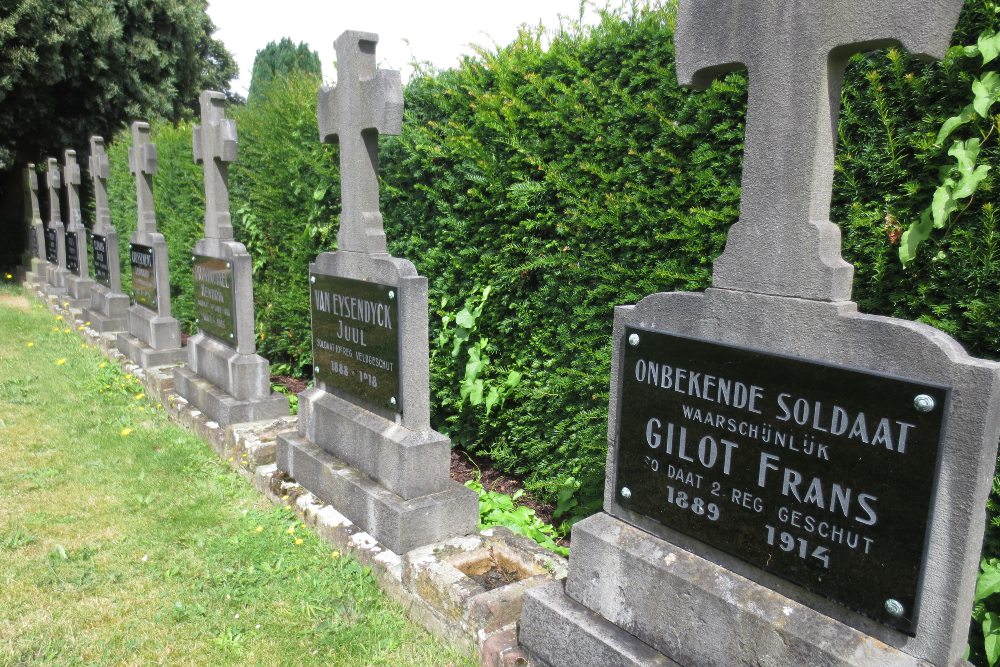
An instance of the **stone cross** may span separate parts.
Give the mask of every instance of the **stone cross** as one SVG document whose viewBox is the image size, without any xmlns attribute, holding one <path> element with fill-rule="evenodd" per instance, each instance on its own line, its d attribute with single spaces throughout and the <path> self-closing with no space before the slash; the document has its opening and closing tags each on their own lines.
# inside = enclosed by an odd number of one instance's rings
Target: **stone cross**
<svg viewBox="0 0 1000 667">
<path fill-rule="evenodd" d="M 221 93 L 213 91 L 203 91 L 200 97 L 202 124 L 193 129 L 193 150 L 195 162 L 203 165 L 206 202 L 204 225 L 206 238 L 233 239 L 228 190 L 228 164 L 235 161 L 237 156 L 237 135 L 235 121 L 226 118 L 224 106 L 225 96 Z"/>
<path fill-rule="evenodd" d="M 829 219 L 840 94 L 846 61 L 855 53 L 898 44 L 920 57 L 943 57 L 964 1 L 960 0 L 846 0 L 810 2 L 791 0 L 681 0 L 675 37 L 677 75 L 681 84 L 705 89 L 715 78 L 742 65 L 748 70 L 749 84 L 740 219 L 730 230 L 725 251 L 714 263 L 713 286 L 760 293 L 833 301 L 850 300 L 854 268 L 840 257 L 840 230 Z"/>
<path fill-rule="evenodd" d="M 38 198 L 38 179 L 33 162 L 26 165 L 24 172 L 23 187 L 24 200 L 26 204 L 24 219 L 28 226 L 40 219 L 40 208 Z"/>
<path fill-rule="evenodd" d="M 110 213 L 107 183 L 110 173 L 110 166 L 108 157 L 105 151 L 105 143 L 102 136 L 90 136 L 90 153 L 88 161 L 88 165 L 94 191 L 95 207 L 95 230 L 99 229 L 103 230 L 105 225 L 110 224 Z"/>
<path fill-rule="evenodd" d="M 398 71 L 376 70 L 375 50 L 378 39 L 377 34 L 345 30 L 334 43 L 337 56 L 338 81 L 335 88 L 321 87 L 318 96 L 318 115 L 320 138 L 325 143 L 339 143 L 342 210 L 338 235 L 338 250 L 374 253 L 386 253 L 386 241 L 379 207 L 378 168 L 378 134 L 396 135 L 401 133 L 403 102 L 401 80 Z"/>
<path fill-rule="evenodd" d="M 131 126 L 133 146 L 129 148 L 128 156 L 130 171 L 135 178 L 137 195 L 137 231 L 141 234 L 157 233 L 152 186 L 152 176 L 157 171 L 158 161 L 156 146 L 150 142 L 150 129 L 148 123 L 140 121 L 134 121 Z"/>
<path fill-rule="evenodd" d="M 60 200 L 62 183 L 61 172 L 58 161 L 51 157 L 47 159 L 47 170 L 46 181 L 48 190 L 50 214 L 49 215 L 49 225 L 50 227 L 56 224 L 62 224 Z"/>
<path fill-rule="evenodd" d="M 82 214 L 80 204 L 79 191 L 79 187 L 81 183 L 81 171 L 76 158 L 76 151 L 71 149 L 64 150 L 64 168 L 63 172 L 67 196 L 67 203 L 68 219 L 67 226 L 71 225 L 82 224 Z"/>
</svg>

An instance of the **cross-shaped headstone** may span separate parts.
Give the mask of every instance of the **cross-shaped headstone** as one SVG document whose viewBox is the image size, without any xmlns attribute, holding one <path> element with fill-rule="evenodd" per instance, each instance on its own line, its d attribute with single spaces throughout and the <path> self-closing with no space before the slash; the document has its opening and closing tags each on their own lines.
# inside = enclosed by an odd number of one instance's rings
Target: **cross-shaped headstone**
<svg viewBox="0 0 1000 667">
<path fill-rule="evenodd" d="M 24 169 L 23 192 L 26 204 L 25 215 L 25 222 L 29 225 L 35 221 L 40 219 L 40 208 L 38 198 L 38 180 L 34 163 L 28 163 Z"/>
<path fill-rule="evenodd" d="M 203 91 L 200 97 L 202 124 L 193 129 L 193 150 L 195 162 L 203 165 L 206 202 L 204 225 L 206 238 L 234 239 L 230 213 L 228 185 L 228 164 L 235 161 L 237 156 L 237 135 L 235 121 L 226 118 L 224 106 L 225 96 L 221 93 L 213 91 Z"/>
<path fill-rule="evenodd" d="M 94 191 L 95 209 L 95 229 L 104 229 L 104 225 L 110 224 L 110 213 L 107 183 L 110 173 L 110 166 L 108 157 L 105 150 L 104 138 L 96 135 L 89 138 L 90 154 L 88 160 L 88 167 Z"/>
<path fill-rule="evenodd" d="M 827 0 L 808 2 L 797 0 L 681 0 L 675 37 L 677 75 L 681 84 L 705 89 L 713 79 L 742 65 L 748 70 L 749 84 L 740 219 L 730 230 L 725 252 L 714 263 L 713 286 L 783 296 L 835 301 L 850 299 L 853 268 L 840 257 L 840 229 L 829 220 L 840 92 L 847 59 L 855 53 L 898 44 L 920 57 L 943 57 L 963 3 L 959 0 Z"/>
<path fill-rule="evenodd" d="M 48 190 L 49 204 L 50 211 L 49 218 L 49 225 L 50 227 L 56 224 L 62 224 L 60 200 L 62 183 L 61 171 L 58 161 L 51 157 L 47 159 L 47 167 L 46 182 Z"/>
<path fill-rule="evenodd" d="M 396 135 L 401 133 L 403 102 L 401 80 L 398 71 L 376 70 L 375 52 L 378 36 L 372 33 L 345 30 L 334 43 L 337 56 L 338 81 L 335 88 L 323 87 L 319 90 L 318 113 L 320 140 L 326 143 L 339 143 L 342 208 L 338 236 L 338 250 L 377 253 L 386 253 L 386 241 L 379 207 L 378 170 L 378 134 Z"/>
<path fill-rule="evenodd" d="M 79 189 L 81 182 L 81 171 L 76 158 L 76 151 L 71 149 L 64 150 L 64 168 L 63 172 L 66 189 L 67 197 L 68 224 L 82 224 L 82 215 L 80 206 Z"/>
<path fill-rule="evenodd" d="M 129 149 L 128 155 L 130 171 L 135 178 L 137 195 L 137 231 L 142 234 L 156 233 L 157 229 L 156 222 L 152 186 L 152 176 L 157 171 L 158 161 L 156 146 L 150 142 L 150 129 L 148 123 L 140 121 L 136 121 L 131 124 L 132 145 Z"/>
</svg>

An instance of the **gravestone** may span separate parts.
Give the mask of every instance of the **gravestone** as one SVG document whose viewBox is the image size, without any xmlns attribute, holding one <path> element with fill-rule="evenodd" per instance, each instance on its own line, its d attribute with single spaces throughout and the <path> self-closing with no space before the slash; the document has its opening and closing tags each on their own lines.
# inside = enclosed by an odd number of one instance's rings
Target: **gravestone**
<svg viewBox="0 0 1000 667">
<path fill-rule="evenodd" d="M 27 270 L 24 277 L 25 286 L 31 291 L 37 291 L 46 279 L 45 238 L 45 227 L 40 214 L 40 208 L 38 198 L 38 178 L 35 165 L 28 163 L 24 169 L 23 176 L 23 200 L 24 222 L 27 229 L 28 251 L 22 264 Z"/>
<path fill-rule="evenodd" d="M 315 386 L 299 395 L 298 433 L 278 435 L 277 466 L 391 550 L 400 553 L 456 535 L 475 532 L 478 519 L 478 500 L 475 493 L 449 478 L 450 440 L 430 428 L 427 279 L 418 275 L 411 262 L 388 255 L 378 200 L 377 135 L 400 133 L 403 101 L 399 73 L 376 69 L 375 52 L 378 36 L 349 30 L 336 39 L 338 86 L 320 89 L 318 115 L 321 141 L 339 143 L 342 202 L 337 252 L 323 252 L 309 268 Z"/>
<path fill-rule="evenodd" d="M 65 150 L 64 155 L 64 182 L 67 198 L 67 206 L 68 222 L 65 229 L 66 262 L 68 273 L 66 277 L 67 298 L 72 308 L 83 308 L 90 305 L 91 291 L 94 282 L 89 275 L 89 260 L 87 246 L 87 230 L 83 222 L 79 194 L 79 187 L 81 183 L 81 172 L 77 162 L 75 150 Z"/>
<path fill-rule="evenodd" d="M 90 153 L 88 165 L 94 193 L 95 215 L 91 245 L 95 281 L 91 288 L 91 303 L 84 311 L 83 316 L 93 330 L 101 334 L 109 334 L 127 331 L 130 298 L 122 292 L 119 242 L 117 232 L 111 222 L 107 185 L 107 180 L 110 174 L 110 166 L 103 137 L 93 135 L 90 139 Z"/>
<path fill-rule="evenodd" d="M 841 259 L 838 228 L 828 220 L 840 83 L 850 54 L 899 43 L 914 54 L 943 57 L 963 2 L 927 0 L 904 4 L 873 0 L 807 4 L 771 0 L 681 1 L 676 34 L 677 72 L 681 83 L 701 87 L 741 63 L 750 71 L 741 214 L 713 271 L 713 287 L 702 293 L 659 293 L 615 311 L 604 511 L 575 525 L 568 580 L 528 592 L 521 617 L 520 641 L 541 665 L 935 665 L 962 665 L 1000 425 L 1000 365 L 971 358 L 950 336 L 923 324 L 859 313 L 850 298 L 852 268 Z"/>
<path fill-rule="evenodd" d="M 46 185 L 47 185 L 50 212 L 48 224 L 45 229 L 45 248 L 47 265 L 47 285 L 45 289 L 45 295 L 51 299 L 64 297 L 66 293 L 66 279 L 69 274 L 66 261 L 65 232 L 60 203 L 62 183 L 62 174 L 57 159 L 49 157 L 47 161 Z"/>
<path fill-rule="evenodd" d="M 228 164 L 236 160 L 237 138 L 235 122 L 224 116 L 224 94 L 205 90 L 200 97 L 202 124 L 193 128 L 194 159 L 203 165 L 206 197 L 205 218 L 205 238 L 196 241 L 193 258 L 195 301 L 200 331 L 188 341 L 188 365 L 174 370 L 175 391 L 221 426 L 233 423 L 263 420 L 289 415 L 289 402 L 287 396 L 271 391 L 269 362 L 256 354 L 252 273 L 252 260 L 242 243 L 234 241 L 229 209 Z"/>
<path fill-rule="evenodd" d="M 137 230 L 130 237 L 130 261 L 132 272 L 133 303 L 128 312 L 128 331 L 117 335 L 117 346 L 120 352 L 145 369 L 170 364 L 182 363 L 186 358 L 186 352 L 181 346 L 179 323 L 171 316 L 167 245 L 164 237 L 157 230 L 153 201 L 152 178 L 158 163 L 156 148 L 149 140 L 149 124 L 136 120 L 131 127 L 133 145 L 129 150 L 129 167 L 136 180 L 137 200 Z"/>
</svg>

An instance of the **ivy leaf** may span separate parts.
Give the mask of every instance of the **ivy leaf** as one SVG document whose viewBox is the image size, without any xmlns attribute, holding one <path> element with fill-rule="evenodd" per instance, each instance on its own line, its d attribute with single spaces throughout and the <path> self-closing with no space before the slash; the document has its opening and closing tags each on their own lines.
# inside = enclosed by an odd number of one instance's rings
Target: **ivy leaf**
<svg viewBox="0 0 1000 667">
<path fill-rule="evenodd" d="M 987 64 L 996 58 L 1000 53 L 1000 32 L 987 36 L 985 33 L 979 36 L 977 45 L 979 53 L 983 56 L 983 65 Z"/>
<path fill-rule="evenodd" d="M 455 321 L 458 326 L 468 329 L 474 328 L 475 323 L 475 319 L 471 312 L 467 308 L 463 308 L 455 317 Z"/>
<path fill-rule="evenodd" d="M 916 256 L 916 252 L 921 243 L 929 238 L 933 223 L 931 216 L 931 209 L 929 208 L 924 210 L 919 220 L 912 223 L 906 231 L 901 236 L 898 254 L 901 262 L 905 266 L 911 262 Z"/>
<path fill-rule="evenodd" d="M 492 409 L 500 400 L 499 390 L 496 386 L 492 386 L 485 399 L 485 406 L 486 416 L 488 417 Z"/>
<path fill-rule="evenodd" d="M 975 96 L 973 103 L 975 110 L 981 117 L 986 118 L 989 116 L 990 109 L 995 102 L 1000 98 L 1000 76 L 995 72 L 991 71 L 981 78 L 973 82 L 972 89 Z"/>
<path fill-rule="evenodd" d="M 981 572 L 978 577 L 974 601 L 979 602 L 999 592 L 1000 592 L 1000 566 L 995 562 L 983 560 L 981 564 Z"/>
<path fill-rule="evenodd" d="M 991 667 L 997 664 L 1000 659 L 1000 615 L 993 612 L 988 612 L 982 625 L 985 642 L 985 649 L 988 662 Z"/>
<path fill-rule="evenodd" d="M 959 115 L 951 117 L 944 122 L 935 141 L 936 144 L 943 144 L 944 140 L 956 129 L 972 120 L 977 114 L 975 107 L 971 103 L 961 111 Z"/>
</svg>

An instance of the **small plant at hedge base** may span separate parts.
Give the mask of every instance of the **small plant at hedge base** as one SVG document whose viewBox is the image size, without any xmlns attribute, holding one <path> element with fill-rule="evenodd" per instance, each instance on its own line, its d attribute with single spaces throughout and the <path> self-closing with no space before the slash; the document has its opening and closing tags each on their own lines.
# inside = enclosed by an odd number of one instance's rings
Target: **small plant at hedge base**
<svg viewBox="0 0 1000 667">
<path fill-rule="evenodd" d="M 1000 560 L 992 558 L 982 560 L 974 599 L 973 620 L 981 628 L 982 638 L 971 637 L 975 647 L 971 646 L 967 654 L 979 654 L 974 657 L 985 657 L 986 662 L 990 667 L 994 667 L 1000 660 L 1000 603 L 1000 598 L 993 597 L 1000 592 Z"/>
<path fill-rule="evenodd" d="M 271 383 L 271 390 L 285 395 L 289 398 L 290 415 L 298 415 L 298 395 L 290 391 L 280 383 Z"/>
<path fill-rule="evenodd" d="M 1000 75 L 993 70 L 974 79 L 971 88 L 973 99 L 957 116 L 950 117 L 943 123 L 935 141 L 936 145 L 942 145 L 958 129 L 973 122 L 979 137 L 954 140 L 947 154 L 955 159 L 955 164 L 942 167 L 943 179 L 935 190 L 931 205 L 922 212 L 918 221 L 914 222 L 902 235 L 899 248 L 900 261 L 905 265 L 915 260 L 919 245 L 929 238 L 932 229 L 942 229 L 954 222 L 972 205 L 971 199 L 988 175 L 992 165 L 977 163 L 982 146 L 992 138 L 1000 122 L 1000 116 L 991 116 L 992 107 L 1000 100 Z M 952 48 L 949 57 L 982 57 L 982 68 L 1000 56 L 1000 32 L 984 33 L 979 36 L 976 45 Z M 989 122 L 985 131 L 978 127 L 980 118 Z"/>
<path fill-rule="evenodd" d="M 480 513 L 479 526 L 480 530 L 495 526 L 501 526 L 533 540 L 543 547 L 563 556 L 569 556 L 569 549 L 558 545 L 556 541 L 561 537 L 560 532 L 554 526 L 544 523 L 536 514 L 534 509 L 521 505 L 517 505 L 517 500 L 522 497 L 524 490 L 519 490 L 511 495 L 486 490 L 479 480 L 469 480 L 464 484 L 478 494 Z"/>
</svg>

